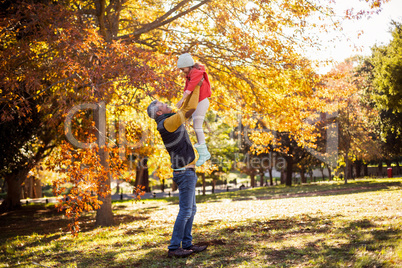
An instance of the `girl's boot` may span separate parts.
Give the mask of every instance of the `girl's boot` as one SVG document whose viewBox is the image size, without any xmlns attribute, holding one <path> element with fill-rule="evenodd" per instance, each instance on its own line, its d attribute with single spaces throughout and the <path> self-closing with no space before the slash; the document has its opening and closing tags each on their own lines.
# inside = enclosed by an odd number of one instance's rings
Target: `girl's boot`
<svg viewBox="0 0 402 268">
<path fill-rule="evenodd" d="M 199 155 L 199 158 L 196 163 L 196 166 L 200 166 L 204 164 L 206 161 L 210 159 L 211 155 L 209 152 L 207 147 L 205 143 L 201 144 L 196 143 L 194 146 L 196 149 Z"/>
</svg>

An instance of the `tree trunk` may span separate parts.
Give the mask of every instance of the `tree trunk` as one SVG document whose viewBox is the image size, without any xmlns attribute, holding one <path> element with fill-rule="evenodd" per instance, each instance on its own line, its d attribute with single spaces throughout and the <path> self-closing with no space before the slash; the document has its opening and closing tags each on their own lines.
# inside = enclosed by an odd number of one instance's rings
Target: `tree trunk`
<svg viewBox="0 0 402 268">
<path fill-rule="evenodd" d="M 285 180 L 286 186 L 292 186 L 292 181 L 293 165 L 293 158 L 291 157 L 287 157 L 285 158 L 287 163 L 286 170 L 286 178 Z"/>
<path fill-rule="evenodd" d="M 354 179 L 355 179 L 354 167 L 353 162 L 350 162 L 349 169 L 349 178 Z"/>
<path fill-rule="evenodd" d="M 378 177 L 382 177 L 382 168 L 383 164 L 381 159 L 378 165 Z"/>
<path fill-rule="evenodd" d="M 206 184 L 205 177 L 205 173 L 202 173 L 202 193 L 205 197 L 206 193 Z"/>
<path fill-rule="evenodd" d="M 255 186 L 255 176 L 254 172 L 250 174 L 251 183 L 251 187 L 254 188 Z"/>
<path fill-rule="evenodd" d="M 106 149 L 106 104 L 102 101 L 98 106 L 97 112 L 94 113 L 94 117 L 95 125 L 98 131 L 96 133 L 97 142 L 99 147 L 98 154 L 101 164 L 105 170 L 109 170 L 108 153 Z M 110 187 L 111 183 L 110 174 L 107 174 L 107 179 L 103 183 L 105 187 L 109 190 L 106 196 L 98 196 L 98 200 L 102 201 L 102 205 L 100 207 L 97 211 L 96 216 L 96 226 L 111 226 L 113 223 L 112 200 L 111 199 Z"/>
<path fill-rule="evenodd" d="M 387 168 L 391 168 L 392 166 L 392 162 L 393 161 L 389 160 L 384 161 L 386 162 Z"/>
<path fill-rule="evenodd" d="M 305 174 L 305 169 L 303 168 L 302 167 L 300 173 L 301 179 L 301 183 L 307 183 L 307 180 Z"/>
<path fill-rule="evenodd" d="M 116 180 L 116 189 L 115 194 L 120 194 L 120 181 L 118 180 Z"/>
<path fill-rule="evenodd" d="M 361 160 L 357 160 L 355 163 L 356 178 L 360 178 L 361 176 L 362 165 L 362 161 Z"/>
<path fill-rule="evenodd" d="M 328 173 L 329 179 L 330 182 L 332 179 L 331 171 L 331 167 L 329 166 L 327 166 Z"/>
<path fill-rule="evenodd" d="M 367 177 L 368 175 L 368 166 L 369 165 L 365 164 L 363 166 L 363 176 Z"/>
<path fill-rule="evenodd" d="M 6 180 L 3 180 L 2 185 L 0 188 L 2 190 L 0 192 L 3 193 L 5 192 L 6 186 Z"/>
<path fill-rule="evenodd" d="M 5 176 L 5 180 L 7 184 L 7 195 L 5 199 L 0 206 L 0 213 L 2 213 L 8 211 L 17 209 L 21 207 L 21 190 L 22 192 L 21 185 L 22 183 L 26 178 L 28 174 L 29 170 L 28 169 L 25 169 L 12 173 Z"/>
<path fill-rule="evenodd" d="M 142 170 L 143 168 L 142 177 L 143 186 L 145 186 L 145 190 L 146 192 L 150 192 L 149 179 L 149 175 L 147 163 L 148 159 L 146 156 L 142 161 L 143 163 Z"/>
<path fill-rule="evenodd" d="M 136 167 L 136 173 L 135 186 L 143 185 L 142 179 L 143 175 L 142 176 L 143 170 L 140 166 L 141 165 L 140 162 L 141 162 L 140 160 Z"/>
<path fill-rule="evenodd" d="M 264 186 L 264 173 L 261 169 L 260 174 L 260 186 Z"/>
<path fill-rule="evenodd" d="M 280 184 L 286 184 L 286 171 L 281 171 Z"/>
<path fill-rule="evenodd" d="M 270 181 L 270 186 L 273 186 L 273 179 L 272 172 L 272 168 L 270 168 L 268 169 L 269 173 Z"/>
<path fill-rule="evenodd" d="M 141 157 L 138 162 L 136 170 L 136 178 L 135 185 L 138 186 L 144 186 L 146 192 L 150 192 L 149 185 L 149 175 L 147 163 L 148 159 L 147 157 Z"/>
<path fill-rule="evenodd" d="M 161 182 L 161 192 L 164 192 L 165 188 L 165 179 L 162 179 Z"/>
<path fill-rule="evenodd" d="M 345 174 L 344 179 L 346 185 L 348 182 L 349 177 L 350 179 L 350 161 L 348 157 L 348 153 L 346 153 L 345 156 L 345 163 L 346 163 L 344 171 L 344 176 Z"/>
<path fill-rule="evenodd" d="M 178 188 L 177 184 L 173 181 L 172 184 L 172 190 L 173 192 L 177 190 Z"/>
</svg>

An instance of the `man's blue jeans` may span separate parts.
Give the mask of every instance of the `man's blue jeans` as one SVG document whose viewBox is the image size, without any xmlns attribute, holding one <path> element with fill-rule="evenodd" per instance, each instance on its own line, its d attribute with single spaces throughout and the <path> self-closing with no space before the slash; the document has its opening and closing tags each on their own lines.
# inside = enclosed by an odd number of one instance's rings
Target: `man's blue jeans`
<svg viewBox="0 0 402 268">
<path fill-rule="evenodd" d="M 192 246 L 192 234 L 191 236 L 193 222 L 196 211 L 195 188 L 197 180 L 197 177 L 194 170 L 187 170 L 174 173 L 173 180 L 178 186 L 179 192 L 179 212 L 174 225 L 174 228 L 170 245 L 168 247 L 169 250 L 174 250 L 180 248 L 180 244 L 182 244 L 182 248 L 188 248 Z"/>
</svg>

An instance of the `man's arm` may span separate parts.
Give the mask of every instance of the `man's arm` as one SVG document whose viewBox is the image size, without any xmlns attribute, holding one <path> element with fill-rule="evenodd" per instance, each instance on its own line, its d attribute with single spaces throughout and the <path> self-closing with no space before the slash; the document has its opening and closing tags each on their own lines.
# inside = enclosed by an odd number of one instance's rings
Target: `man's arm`
<svg viewBox="0 0 402 268">
<path fill-rule="evenodd" d="M 166 130 L 170 132 L 174 132 L 176 130 L 188 119 L 189 119 L 196 109 L 198 104 L 199 98 L 200 87 L 201 86 L 197 85 L 194 90 L 189 97 L 185 100 L 183 105 L 181 109 L 174 115 L 168 118 L 164 121 L 164 126 Z"/>
</svg>

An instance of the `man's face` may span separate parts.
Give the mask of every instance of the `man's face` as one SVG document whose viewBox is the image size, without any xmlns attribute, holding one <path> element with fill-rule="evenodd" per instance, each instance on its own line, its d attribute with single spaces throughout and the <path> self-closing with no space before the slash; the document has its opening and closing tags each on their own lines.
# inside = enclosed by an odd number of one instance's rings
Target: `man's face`
<svg viewBox="0 0 402 268">
<path fill-rule="evenodd" d="M 166 104 L 159 101 L 158 100 L 156 106 L 157 106 L 159 110 L 156 114 L 159 115 L 170 113 L 172 112 L 172 109 Z"/>
<path fill-rule="evenodd" d="M 190 67 L 183 67 L 185 68 L 180 68 L 180 69 L 186 76 L 190 71 Z"/>
</svg>

